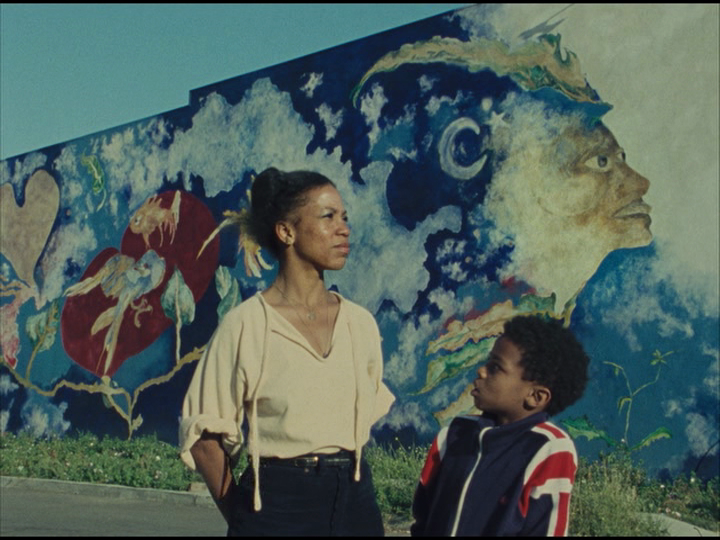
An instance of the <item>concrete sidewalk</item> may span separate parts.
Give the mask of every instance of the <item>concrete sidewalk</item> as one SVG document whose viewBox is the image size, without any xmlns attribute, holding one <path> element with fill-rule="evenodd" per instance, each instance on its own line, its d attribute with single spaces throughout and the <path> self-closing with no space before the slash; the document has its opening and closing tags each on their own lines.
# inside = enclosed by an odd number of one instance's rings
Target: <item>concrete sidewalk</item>
<svg viewBox="0 0 720 540">
<path fill-rule="evenodd" d="M 0 476 L 0 537 L 15 536 L 226 536 L 226 525 L 205 488 L 187 492 L 26 478 Z M 719 533 L 699 528 L 657 513 L 652 516 L 666 526 L 670 536 L 704 536 L 717 537 Z M 409 536 L 407 524 L 393 524 L 387 527 L 386 536 Z"/>
<path fill-rule="evenodd" d="M 131 488 L 120 486 L 9 477 L 0 477 L 0 537 L 15 536 L 225 536 L 227 531 L 224 521 L 207 493 L 187 493 L 163 490 Z"/>
</svg>

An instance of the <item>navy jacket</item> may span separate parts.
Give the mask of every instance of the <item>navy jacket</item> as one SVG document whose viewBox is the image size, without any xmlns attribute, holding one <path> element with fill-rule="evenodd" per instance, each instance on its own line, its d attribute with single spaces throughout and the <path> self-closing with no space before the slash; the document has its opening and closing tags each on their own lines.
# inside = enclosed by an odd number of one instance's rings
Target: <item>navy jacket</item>
<svg viewBox="0 0 720 540">
<path fill-rule="evenodd" d="M 491 418 L 480 416 L 457 417 L 437 435 L 428 454 L 415 495 L 413 506 L 414 523 L 411 529 L 412 536 L 567 536 L 570 495 L 577 467 L 577 457 L 573 442 L 565 432 L 550 422 L 546 413 L 539 413 L 517 422 L 497 427 Z"/>
</svg>

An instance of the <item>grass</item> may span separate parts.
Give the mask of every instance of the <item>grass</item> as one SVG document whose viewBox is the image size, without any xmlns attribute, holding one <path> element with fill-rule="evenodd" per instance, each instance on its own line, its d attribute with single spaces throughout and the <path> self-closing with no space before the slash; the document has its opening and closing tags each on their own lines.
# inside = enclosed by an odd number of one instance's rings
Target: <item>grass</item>
<svg viewBox="0 0 720 540">
<path fill-rule="evenodd" d="M 600 457 L 592 462 L 581 460 L 571 503 L 570 534 L 574 536 L 663 536 L 664 530 L 642 513 L 664 513 L 672 517 L 717 532 L 720 519 L 720 483 L 717 478 L 705 483 L 694 477 L 679 476 L 667 484 L 648 477 L 642 468 L 632 463 L 629 457 L 616 453 Z M 4 433 L 0 438 L 0 475 L 7 476 L 41 478 L 184 491 L 193 483 L 203 482 L 197 473 L 188 470 L 178 458 L 178 449 L 151 436 L 123 440 L 97 437 L 91 434 L 81 434 L 74 437 L 37 439 L 29 435 Z M 389 529 L 403 530 L 411 520 L 412 497 L 424 461 L 426 447 L 386 448 L 371 445 L 364 454 L 372 468 L 378 502 Z M 236 473 L 245 466 L 247 460 L 241 459 Z"/>
<path fill-rule="evenodd" d="M 136 438 L 129 441 L 109 438 L 101 439 L 91 434 L 81 434 L 75 437 L 37 439 L 25 434 L 17 435 L 5 433 L 0 438 L 0 474 L 6 476 L 27 477 L 119 485 L 125 486 L 173 490 L 187 490 L 191 482 L 203 481 L 196 473 L 187 469 L 179 459 L 177 448 L 151 437 Z"/>
</svg>

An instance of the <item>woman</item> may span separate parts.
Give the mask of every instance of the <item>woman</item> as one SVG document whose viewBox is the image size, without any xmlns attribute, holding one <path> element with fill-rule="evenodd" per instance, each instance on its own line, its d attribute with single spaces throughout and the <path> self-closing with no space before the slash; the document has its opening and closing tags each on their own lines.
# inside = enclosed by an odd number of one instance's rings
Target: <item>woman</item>
<svg viewBox="0 0 720 540">
<path fill-rule="evenodd" d="M 254 180 L 247 229 L 260 245 L 268 249 L 279 261 L 278 275 L 272 285 L 231 310 L 222 320 L 200 362 L 186 395 L 180 432 L 182 460 L 200 472 L 229 527 L 227 535 L 312 535 L 316 536 L 383 535 L 382 521 L 375 499 L 370 470 L 362 456 L 362 447 L 369 439 L 371 425 L 388 411 L 394 398 L 382 381 L 382 355 L 376 322 L 367 310 L 324 288 L 324 270 L 342 270 L 349 252 L 349 229 L 342 199 L 331 180 L 317 173 L 302 171 L 283 173 L 271 167 Z M 250 463 L 236 486 L 231 475 L 231 465 L 243 442 L 242 424 L 246 416 Z"/>
</svg>

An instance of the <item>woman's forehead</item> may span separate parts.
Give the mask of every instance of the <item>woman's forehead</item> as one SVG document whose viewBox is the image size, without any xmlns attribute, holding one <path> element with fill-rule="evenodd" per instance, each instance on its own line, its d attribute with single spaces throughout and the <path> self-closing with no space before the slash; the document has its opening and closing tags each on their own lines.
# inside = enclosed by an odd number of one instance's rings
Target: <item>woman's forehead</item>
<svg viewBox="0 0 720 540">
<path fill-rule="evenodd" d="M 335 211 L 344 211 L 344 204 L 341 196 L 335 187 L 329 184 L 309 189 L 303 196 L 303 202 L 298 209 L 316 209 L 320 208 L 325 209 L 331 209 Z"/>
</svg>

